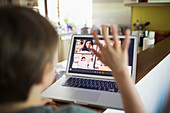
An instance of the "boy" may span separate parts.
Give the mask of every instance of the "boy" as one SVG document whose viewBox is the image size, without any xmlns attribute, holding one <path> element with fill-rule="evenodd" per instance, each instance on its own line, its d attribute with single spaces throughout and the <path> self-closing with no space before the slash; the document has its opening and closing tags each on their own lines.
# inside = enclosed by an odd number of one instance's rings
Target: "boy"
<svg viewBox="0 0 170 113">
<path fill-rule="evenodd" d="M 12 7 L 6 7 L 0 8 L 0 92 L 0 112 L 5 113 L 31 113 L 29 112 L 38 113 L 77 113 L 95 113 L 95 111 L 83 107 L 72 105 L 63 108 L 55 109 L 49 106 L 43 106 L 43 102 L 41 98 L 41 92 L 52 82 L 54 73 L 54 63 L 57 44 L 57 34 L 55 30 L 46 19 L 41 16 L 37 13 L 28 8 L 18 7 L 10 6 Z M 104 63 L 110 67 L 115 78 L 118 86 L 121 93 L 125 111 L 131 113 L 145 113 L 146 111 L 135 89 L 133 82 L 128 74 L 127 67 L 128 57 L 129 37 L 128 39 L 130 33 L 127 30 L 125 40 L 122 47 L 119 47 L 119 40 L 117 37 L 117 32 L 116 27 L 113 26 L 111 27 L 115 43 L 113 48 L 109 43 L 106 33 L 106 27 L 102 26 L 103 34 L 106 44 L 105 48 L 98 40 L 97 33 L 93 31 L 93 34 L 96 44 L 100 47 L 101 53 L 100 53 L 93 49 L 88 49 L 95 53 L 100 59 Z"/>
<path fill-rule="evenodd" d="M 73 113 L 77 112 L 81 113 L 82 112 L 92 113 L 96 112 L 79 106 L 71 105 L 64 108 L 61 108 L 57 110 L 49 106 L 42 106 L 44 103 L 41 97 L 41 92 L 51 84 L 53 80 L 54 76 L 54 63 L 57 44 L 57 39 L 58 37 L 56 31 L 48 21 L 37 13 L 27 8 L 11 6 L 7 7 L 0 8 L 0 113 L 28 113 L 32 112 L 37 113 L 53 113 L 68 112 Z"/>
</svg>

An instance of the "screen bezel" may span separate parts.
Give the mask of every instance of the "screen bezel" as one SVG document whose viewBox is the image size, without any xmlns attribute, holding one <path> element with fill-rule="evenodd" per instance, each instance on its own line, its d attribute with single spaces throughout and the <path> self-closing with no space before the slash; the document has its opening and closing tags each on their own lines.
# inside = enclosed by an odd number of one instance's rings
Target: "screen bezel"
<svg viewBox="0 0 170 113">
<path fill-rule="evenodd" d="M 66 75 L 77 76 L 91 77 L 98 78 L 114 79 L 114 77 L 112 76 L 104 76 L 93 74 L 87 74 L 77 73 L 69 72 L 70 63 L 72 52 L 74 51 L 73 49 L 74 39 L 77 37 L 81 39 L 81 38 L 83 39 L 88 38 L 93 39 L 93 36 L 91 35 L 72 35 L 72 37 L 70 47 L 68 58 L 68 60 L 66 70 Z M 133 61 L 132 65 L 133 63 L 132 75 L 131 75 L 134 82 L 136 78 L 136 65 L 137 49 L 137 41 L 135 36 L 130 36 L 130 39 L 133 40 L 134 40 L 134 45 L 133 50 L 134 48 L 133 53 L 133 59 L 132 63 Z M 126 37 L 124 36 L 119 36 L 117 37 L 123 39 Z M 103 37 L 102 35 L 98 35 L 99 38 L 103 38 Z M 107 37 L 112 38 L 114 38 L 110 35 Z"/>
</svg>

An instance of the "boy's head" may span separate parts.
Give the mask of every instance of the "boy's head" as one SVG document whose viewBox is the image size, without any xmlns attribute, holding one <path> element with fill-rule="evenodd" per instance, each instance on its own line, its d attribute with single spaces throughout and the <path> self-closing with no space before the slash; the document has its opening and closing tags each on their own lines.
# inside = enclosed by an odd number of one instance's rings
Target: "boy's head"
<svg viewBox="0 0 170 113">
<path fill-rule="evenodd" d="M 56 51 L 57 39 L 57 34 L 55 30 L 49 22 L 44 18 L 37 13 L 32 10 L 27 8 L 10 6 L 11 7 L 4 7 L 0 8 L 0 104 L 10 103 L 11 102 L 24 101 L 27 99 L 29 92 L 31 88 L 34 84 L 38 84 L 41 82 L 44 69 L 47 64 L 53 62 L 54 55 Z"/>
<path fill-rule="evenodd" d="M 87 59 L 84 57 L 82 57 L 81 61 L 85 61 Z"/>
</svg>

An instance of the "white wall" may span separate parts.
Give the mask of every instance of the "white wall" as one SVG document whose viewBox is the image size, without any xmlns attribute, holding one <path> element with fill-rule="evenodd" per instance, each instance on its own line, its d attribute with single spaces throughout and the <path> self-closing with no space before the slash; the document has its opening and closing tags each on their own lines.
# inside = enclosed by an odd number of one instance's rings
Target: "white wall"
<svg viewBox="0 0 170 113">
<path fill-rule="evenodd" d="M 97 25 L 95 26 L 100 27 L 101 24 L 111 25 L 112 24 L 126 25 L 130 26 L 131 22 L 131 8 L 129 7 L 125 7 L 123 1 L 121 0 L 120 1 L 116 0 L 105 0 L 107 1 L 101 0 L 93 0 L 93 15 L 92 19 L 93 25 Z"/>
<path fill-rule="evenodd" d="M 39 12 L 42 16 L 46 17 L 45 10 L 45 4 L 44 0 L 38 0 L 38 4 Z"/>
<path fill-rule="evenodd" d="M 58 22 L 58 0 L 47 0 L 47 1 L 48 15 L 49 19 L 55 22 Z"/>
<path fill-rule="evenodd" d="M 70 22 L 72 22 L 77 25 L 83 25 L 87 24 L 87 26 L 91 26 L 92 24 L 92 0 L 60 0 L 60 19 L 68 18 Z"/>
<path fill-rule="evenodd" d="M 94 0 L 60 0 L 59 3 L 60 17 L 60 21 L 61 25 L 64 25 L 65 24 L 64 19 L 66 19 L 66 17 L 69 21 L 69 23 L 73 23 L 78 26 L 85 26 L 83 25 L 87 24 L 87 26 L 92 26 L 92 1 Z M 47 1 L 48 13 L 49 19 L 56 22 L 58 21 L 58 8 L 57 10 L 58 4 L 58 0 L 49 0 Z"/>
<path fill-rule="evenodd" d="M 161 113 L 162 108 L 165 106 L 164 104 L 169 101 L 168 98 L 168 92 L 170 96 L 170 76 L 169 78 L 170 73 L 169 69 L 170 65 L 170 54 L 169 54 L 158 64 L 146 75 L 136 84 L 136 87 L 140 97 L 143 102 L 144 105 L 147 110 L 148 113 Z M 168 106 L 170 106 L 169 104 Z"/>
</svg>

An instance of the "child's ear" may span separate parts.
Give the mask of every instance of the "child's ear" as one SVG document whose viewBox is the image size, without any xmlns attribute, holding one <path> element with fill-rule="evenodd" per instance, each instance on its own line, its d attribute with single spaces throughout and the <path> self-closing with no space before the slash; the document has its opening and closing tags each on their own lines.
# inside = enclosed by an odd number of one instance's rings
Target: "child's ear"
<svg viewBox="0 0 170 113">
<path fill-rule="evenodd" d="M 51 86 L 52 81 L 53 82 L 54 77 L 55 73 L 54 75 L 54 70 L 52 64 L 53 63 L 48 62 L 45 66 L 43 70 L 41 82 L 40 84 L 43 84 L 41 85 L 45 88 L 44 89 L 48 87 L 50 84 Z"/>
</svg>

